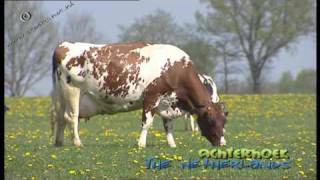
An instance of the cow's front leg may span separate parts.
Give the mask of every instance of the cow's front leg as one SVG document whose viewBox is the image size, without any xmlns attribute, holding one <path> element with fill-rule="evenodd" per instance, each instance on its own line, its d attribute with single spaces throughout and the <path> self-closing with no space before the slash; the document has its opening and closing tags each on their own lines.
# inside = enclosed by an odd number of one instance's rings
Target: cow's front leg
<svg viewBox="0 0 320 180">
<path fill-rule="evenodd" d="M 153 111 L 144 112 L 143 110 L 142 121 L 142 128 L 140 136 L 138 143 L 138 146 L 143 148 L 144 147 L 146 146 L 146 141 L 148 129 L 152 126 L 154 115 L 155 114 L 151 112 Z"/>
<path fill-rule="evenodd" d="M 223 136 L 221 136 L 220 143 L 221 147 L 222 146 L 226 145 L 226 141 L 224 137 L 225 131 L 224 127 L 223 130 Z"/>
<path fill-rule="evenodd" d="M 190 120 L 191 128 L 193 132 L 198 131 L 198 126 L 196 121 L 191 114 L 190 116 L 189 114 Z"/>
<path fill-rule="evenodd" d="M 172 133 L 173 129 L 173 124 L 172 119 L 169 119 L 163 118 L 163 123 L 166 133 L 167 139 L 169 146 L 175 148 L 173 147 L 177 147 L 176 146 Z"/>
</svg>

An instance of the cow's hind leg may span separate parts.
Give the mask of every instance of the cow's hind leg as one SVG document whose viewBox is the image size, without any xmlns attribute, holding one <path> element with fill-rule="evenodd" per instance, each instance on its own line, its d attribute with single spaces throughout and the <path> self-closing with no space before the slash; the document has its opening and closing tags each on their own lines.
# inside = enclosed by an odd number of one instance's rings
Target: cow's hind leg
<svg viewBox="0 0 320 180">
<path fill-rule="evenodd" d="M 169 119 L 163 118 L 163 123 L 166 133 L 168 143 L 170 147 L 176 147 L 176 145 L 172 134 L 173 128 L 173 123 L 172 119 Z"/>
<path fill-rule="evenodd" d="M 74 145 L 78 147 L 82 145 L 80 139 L 78 132 L 78 123 L 79 111 L 80 93 L 80 89 L 76 87 L 72 86 L 68 84 L 64 84 L 63 89 L 64 94 L 62 95 L 64 96 L 65 108 L 64 117 L 68 124 L 72 137 L 72 138 Z"/>
<path fill-rule="evenodd" d="M 63 145 L 64 137 L 64 131 L 66 126 L 66 122 L 63 117 L 64 116 L 59 116 L 55 124 L 55 146 L 61 146 Z"/>
<path fill-rule="evenodd" d="M 54 88 L 52 95 L 52 101 L 53 105 L 51 109 L 51 128 L 54 139 L 53 139 L 55 147 L 56 146 L 62 146 L 64 141 L 64 131 L 66 126 L 66 122 L 63 115 L 65 106 L 64 105 L 63 98 L 61 95 L 60 87 L 57 83 L 56 85 L 55 83 Z"/>
<path fill-rule="evenodd" d="M 191 126 L 190 125 L 189 118 L 189 114 L 186 113 L 184 116 L 185 129 L 186 131 L 190 130 Z"/>
<path fill-rule="evenodd" d="M 138 146 L 143 148 L 144 147 L 146 146 L 146 141 L 148 129 L 152 126 L 153 121 L 154 117 L 154 112 L 152 111 L 147 111 L 143 110 L 142 119 L 142 128 L 139 140 L 138 142 Z"/>
</svg>

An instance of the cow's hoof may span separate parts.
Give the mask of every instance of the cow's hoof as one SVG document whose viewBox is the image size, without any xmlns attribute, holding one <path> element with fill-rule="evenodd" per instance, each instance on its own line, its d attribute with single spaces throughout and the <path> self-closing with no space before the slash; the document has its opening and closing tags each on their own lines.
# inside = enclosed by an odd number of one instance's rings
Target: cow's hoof
<svg viewBox="0 0 320 180">
<path fill-rule="evenodd" d="M 74 140 L 74 145 L 77 147 L 82 147 L 83 146 L 80 140 Z"/>
<path fill-rule="evenodd" d="M 63 146 L 63 142 L 57 142 L 59 141 L 55 142 L 54 146 L 56 147 L 60 147 Z"/>
<path fill-rule="evenodd" d="M 226 146 L 226 142 L 224 141 L 225 142 L 220 142 L 220 146 Z"/>
<path fill-rule="evenodd" d="M 168 145 L 172 148 L 176 148 L 176 144 L 170 144 Z"/>
<path fill-rule="evenodd" d="M 220 146 L 225 146 L 226 145 L 226 141 L 223 137 L 220 141 Z"/>
<path fill-rule="evenodd" d="M 139 142 L 138 145 L 139 148 L 145 148 L 146 146 L 146 144 L 142 143 Z"/>
</svg>

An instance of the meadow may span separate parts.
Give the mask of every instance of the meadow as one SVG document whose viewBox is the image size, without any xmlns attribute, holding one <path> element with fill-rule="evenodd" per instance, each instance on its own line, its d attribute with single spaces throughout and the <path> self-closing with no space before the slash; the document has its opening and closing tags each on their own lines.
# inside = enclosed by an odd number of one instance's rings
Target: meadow
<svg viewBox="0 0 320 180">
<path fill-rule="evenodd" d="M 84 146 L 80 148 L 74 147 L 70 140 L 69 133 L 66 129 L 65 146 L 57 148 L 52 145 L 50 126 L 49 122 L 50 116 L 49 109 L 52 101 L 49 97 L 21 98 L 6 98 L 4 103 L 11 108 L 5 115 L 5 179 L 118 179 L 316 179 L 316 96 L 312 95 L 287 94 L 283 95 L 221 95 L 220 100 L 226 102 L 229 113 L 225 137 L 227 141 L 227 146 L 219 148 L 224 149 L 228 148 L 269 149 L 288 149 L 289 155 L 292 160 L 291 168 L 285 169 L 242 169 L 224 168 L 220 170 L 200 167 L 192 169 L 181 169 L 180 164 L 187 161 L 191 158 L 195 159 L 199 157 L 198 151 L 204 148 L 209 149 L 213 148 L 203 136 L 198 132 L 193 133 L 184 129 L 184 120 L 180 118 L 174 121 L 174 136 L 178 148 L 170 148 L 167 144 L 166 138 L 161 119 L 157 116 L 147 138 L 147 147 L 143 149 L 137 148 L 137 142 L 140 132 L 140 125 L 141 111 L 137 111 L 112 115 L 96 116 L 87 122 L 81 121 L 80 126 L 80 137 Z M 163 169 L 146 169 L 145 160 L 150 157 L 156 157 L 163 160 L 172 160 L 171 167 Z"/>
</svg>

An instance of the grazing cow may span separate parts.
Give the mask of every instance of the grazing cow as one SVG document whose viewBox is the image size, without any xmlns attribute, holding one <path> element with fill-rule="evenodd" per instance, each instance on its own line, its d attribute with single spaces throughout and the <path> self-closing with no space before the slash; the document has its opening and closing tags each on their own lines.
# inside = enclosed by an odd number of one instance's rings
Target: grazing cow
<svg viewBox="0 0 320 180">
<path fill-rule="evenodd" d="M 152 125 L 153 120 L 156 113 L 160 114 L 164 118 L 168 115 L 175 113 L 177 111 L 182 110 L 198 116 L 198 122 L 202 135 L 205 136 L 212 145 L 220 145 L 220 140 L 223 135 L 223 130 L 226 120 L 226 114 L 224 111 L 224 103 L 212 103 L 210 96 L 206 88 L 201 82 L 190 58 L 185 52 L 175 46 L 163 44 L 147 44 L 143 42 L 135 42 L 123 44 L 108 44 L 98 45 L 83 43 L 78 43 L 62 42 L 55 50 L 53 56 L 53 84 L 54 82 L 52 124 L 54 128 L 55 146 L 63 146 L 64 132 L 65 127 L 67 123 L 71 131 L 74 145 L 81 146 L 81 143 L 78 132 L 78 118 L 88 118 L 98 114 L 114 114 L 120 112 L 125 112 L 135 110 L 142 108 L 142 129 L 138 144 L 141 147 L 145 147 L 148 128 Z M 173 137 L 170 128 L 167 124 L 172 124 L 170 119 L 166 119 L 166 128 L 169 145 Z"/>
</svg>

